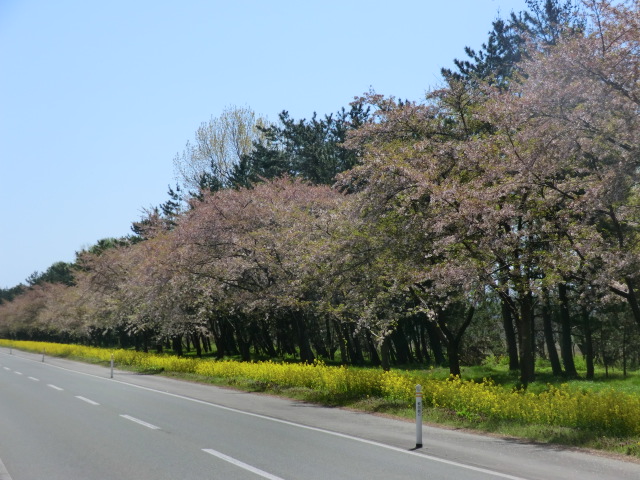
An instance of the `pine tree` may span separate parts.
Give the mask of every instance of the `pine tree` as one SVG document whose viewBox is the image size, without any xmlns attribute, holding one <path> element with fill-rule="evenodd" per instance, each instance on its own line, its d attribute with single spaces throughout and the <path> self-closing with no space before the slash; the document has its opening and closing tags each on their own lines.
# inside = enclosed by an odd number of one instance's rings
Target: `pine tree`
<svg viewBox="0 0 640 480">
<path fill-rule="evenodd" d="M 344 148 L 342 144 L 346 140 L 348 132 L 362 125 L 369 117 L 369 110 L 360 104 L 353 104 L 349 110 L 343 108 L 337 113 L 319 118 L 315 112 L 311 119 L 294 120 L 286 110 L 279 114 L 279 124 L 260 128 L 264 135 L 264 142 L 255 143 L 252 151 L 243 157 L 235 167 L 232 176 L 234 186 L 238 187 L 250 185 L 263 179 L 277 178 L 285 175 L 302 178 L 314 184 L 333 184 L 336 175 L 353 167 L 357 158 L 355 152 Z"/>
</svg>

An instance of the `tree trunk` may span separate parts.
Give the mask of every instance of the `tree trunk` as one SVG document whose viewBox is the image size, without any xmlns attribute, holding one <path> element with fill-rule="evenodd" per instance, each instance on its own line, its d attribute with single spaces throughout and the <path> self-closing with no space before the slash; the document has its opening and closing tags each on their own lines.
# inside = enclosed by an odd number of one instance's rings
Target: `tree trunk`
<svg viewBox="0 0 640 480">
<path fill-rule="evenodd" d="M 182 337 L 181 335 L 177 335 L 172 337 L 171 342 L 172 342 L 172 346 L 171 347 L 175 354 L 179 356 L 183 356 L 182 341 Z"/>
<path fill-rule="evenodd" d="M 519 317 L 520 321 L 518 330 L 520 335 L 520 378 L 521 384 L 525 387 L 535 379 L 535 364 L 533 344 L 533 300 L 531 291 L 527 290 L 521 294 L 520 303 L 520 313 Z"/>
<path fill-rule="evenodd" d="M 383 340 L 381 346 L 381 364 L 384 371 L 390 371 L 390 345 L 389 347 L 390 340 L 387 335 Z"/>
<path fill-rule="evenodd" d="M 419 331 L 419 335 L 421 347 L 422 356 L 425 364 L 427 365 L 431 364 L 431 357 L 428 350 L 428 346 L 426 328 L 422 322 L 417 327 Z"/>
<path fill-rule="evenodd" d="M 202 357 L 202 349 L 199 334 L 195 332 L 192 336 L 192 341 L 195 348 L 197 357 L 200 358 Z"/>
<path fill-rule="evenodd" d="M 365 361 L 364 360 L 364 356 L 360 340 L 356 334 L 355 330 L 355 326 L 352 326 L 351 331 L 351 338 L 354 346 L 355 352 L 355 359 L 354 364 L 360 366 L 364 365 Z"/>
<path fill-rule="evenodd" d="M 519 370 L 518 343 L 516 332 L 514 326 L 514 321 L 515 305 L 508 292 L 500 292 L 501 308 L 502 318 L 506 344 L 509 358 L 509 371 L 515 371 Z"/>
<path fill-rule="evenodd" d="M 245 341 L 239 334 L 237 337 L 237 341 L 240 349 L 240 353 L 242 361 L 248 362 L 251 361 L 250 350 L 250 343 L 249 341 Z"/>
<path fill-rule="evenodd" d="M 519 371 L 519 365 L 518 338 L 514 326 L 514 320 L 518 323 L 518 310 L 516 304 L 510 294 L 508 288 L 508 266 L 503 262 L 499 262 L 500 270 L 498 277 L 498 286 L 497 291 L 500 299 L 503 328 L 505 333 L 505 338 L 508 356 L 509 356 L 509 371 Z M 505 226 L 507 233 L 509 228 Z"/>
<path fill-rule="evenodd" d="M 326 344 L 329 350 L 329 357 L 332 362 L 335 358 L 335 349 L 333 340 L 332 335 L 332 329 L 330 320 L 326 317 L 325 322 L 326 335 L 325 340 Z"/>
<path fill-rule="evenodd" d="M 325 339 L 322 333 L 322 329 L 319 323 L 320 318 L 302 313 L 311 349 L 316 355 L 325 359 L 329 357 L 329 349 L 328 351 L 329 344 L 325 343 Z"/>
<path fill-rule="evenodd" d="M 627 330 L 626 325 L 623 329 L 622 350 L 623 372 L 623 377 L 626 378 L 627 376 Z"/>
<path fill-rule="evenodd" d="M 381 366 L 381 360 L 378 354 L 378 352 L 370 331 L 367 330 L 366 335 L 367 346 L 369 350 L 370 362 L 372 366 Z"/>
<path fill-rule="evenodd" d="M 449 360 L 449 367 L 450 375 L 455 376 L 460 376 L 461 374 L 459 352 L 459 346 L 454 342 L 452 342 L 447 345 L 447 353 Z"/>
<path fill-rule="evenodd" d="M 309 363 L 313 363 L 315 359 L 315 356 L 311 348 L 309 336 L 307 326 L 302 315 L 298 312 L 294 312 L 297 330 L 298 338 L 298 343 L 300 351 L 300 358 L 302 362 Z"/>
<path fill-rule="evenodd" d="M 260 336 L 266 352 L 269 357 L 273 358 L 277 357 L 277 352 L 276 352 L 273 340 L 269 331 L 269 327 L 265 321 L 261 321 L 261 334 Z"/>
<path fill-rule="evenodd" d="M 450 375 L 457 376 L 461 375 L 459 352 L 459 349 L 463 335 L 471 322 L 475 311 L 475 309 L 472 305 L 466 314 L 463 323 L 460 327 L 457 332 L 452 331 L 447 324 L 444 312 L 440 312 L 437 319 L 438 325 L 447 349 L 449 365 Z"/>
<path fill-rule="evenodd" d="M 631 308 L 636 323 L 640 326 L 640 305 L 634 287 L 634 283 L 631 279 L 627 278 L 626 281 L 628 292 L 626 296 L 627 301 Z"/>
<path fill-rule="evenodd" d="M 584 337 L 584 352 L 586 359 L 586 369 L 587 367 L 586 378 L 589 380 L 593 380 L 595 372 L 594 365 L 594 356 L 592 334 L 589 312 L 584 308 L 582 310 L 583 321 Z"/>
<path fill-rule="evenodd" d="M 337 335 L 338 351 L 339 349 L 342 364 L 349 364 L 349 353 L 347 349 L 347 343 L 344 337 L 343 327 L 341 322 L 337 320 L 334 321 L 335 327 L 335 331 Z"/>
<path fill-rule="evenodd" d="M 223 339 L 217 323 L 213 318 L 209 318 L 209 329 L 213 337 L 216 348 L 216 355 L 215 355 L 217 359 L 222 359 L 225 354 L 225 343 Z M 180 352 L 182 352 L 182 345 L 180 345 Z"/>
<path fill-rule="evenodd" d="M 446 358 L 445 358 L 442 346 L 442 342 L 438 333 L 437 326 L 432 322 L 426 319 L 426 314 L 425 317 L 425 326 L 435 361 L 436 365 L 443 366 L 447 364 Z"/>
<path fill-rule="evenodd" d="M 238 345 L 235 338 L 233 325 L 227 320 L 223 320 L 221 324 L 221 338 L 224 343 L 225 354 L 230 355 L 237 355 L 239 351 Z"/>
<path fill-rule="evenodd" d="M 545 341 L 548 352 L 550 362 L 552 367 L 553 376 L 562 376 L 563 372 L 561 366 L 560 361 L 556 347 L 556 343 L 553 332 L 553 326 L 551 316 L 551 309 L 547 292 L 545 290 L 544 299 L 544 303 L 542 309 L 543 326 Z"/>
<path fill-rule="evenodd" d="M 356 365 L 358 361 L 353 337 L 352 332 L 351 324 L 343 324 L 343 328 L 344 342 L 348 358 L 346 362 L 352 365 Z"/>
<path fill-rule="evenodd" d="M 408 364 L 411 360 L 407 338 L 403 329 L 401 325 L 398 324 L 392 333 L 391 338 L 395 347 L 397 358 L 399 364 L 404 365 Z"/>
<path fill-rule="evenodd" d="M 560 283 L 558 286 L 558 290 L 560 302 L 561 330 L 561 355 L 566 375 L 570 378 L 575 378 L 578 376 L 574 361 L 572 344 L 571 321 L 568 304 L 567 289 L 566 284 Z"/>
</svg>

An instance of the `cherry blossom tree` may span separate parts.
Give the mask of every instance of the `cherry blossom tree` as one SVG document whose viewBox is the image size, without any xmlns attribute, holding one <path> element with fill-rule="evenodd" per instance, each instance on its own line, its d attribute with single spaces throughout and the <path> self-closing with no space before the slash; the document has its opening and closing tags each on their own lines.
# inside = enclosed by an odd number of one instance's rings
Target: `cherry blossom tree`
<svg viewBox="0 0 640 480">
<path fill-rule="evenodd" d="M 386 254 L 376 256 L 386 260 L 388 266 L 387 284 L 379 283 L 376 291 L 365 292 L 362 296 L 364 302 L 374 304 L 382 300 L 400 310 L 399 316 L 420 312 L 437 327 L 442 341 L 448 348 L 451 373 L 460 374 L 458 352 L 462 336 L 473 318 L 474 306 L 482 289 L 483 262 L 487 262 L 480 249 L 471 247 L 474 237 L 482 235 L 477 218 L 481 212 L 465 202 L 469 197 L 469 188 L 481 172 L 475 159 L 466 153 L 465 148 L 471 130 L 472 112 L 453 109 L 450 104 L 460 105 L 462 98 L 471 92 L 459 91 L 439 92 L 438 101 L 422 104 L 399 102 L 372 93 L 360 100 L 375 105 L 374 121 L 355 132 L 347 144 L 362 153 L 360 165 L 341 176 L 341 185 L 359 196 L 361 218 L 373 226 L 370 231 Z M 382 339 L 392 331 L 397 322 L 389 322 L 386 327 L 377 330 Z M 468 310 L 465 315 L 448 315 L 454 311 Z"/>
<path fill-rule="evenodd" d="M 311 307 L 315 294 L 312 288 L 314 268 L 310 260 L 325 239 L 329 212 L 340 204 L 343 196 L 329 187 L 311 186 L 299 181 L 285 178 L 261 184 L 252 189 L 227 190 L 204 196 L 202 201 L 194 202 L 192 210 L 179 222 L 175 239 L 179 245 L 178 262 L 183 271 L 208 283 L 220 315 L 232 321 L 243 355 L 248 357 L 248 349 L 256 330 L 264 329 L 263 319 L 269 318 L 277 329 L 278 322 L 283 320 L 294 333 L 302 361 L 313 361 L 314 357 L 311 346 L 315 323 L 311 322 Z"/>
<path fill-rule="evenodd" d="M 555 272 L 562 280 L 586 282 L 607 289 L 626 300 L 640 326 L 640 308 L 638 302 L 638 222 L 637 207 L 639 118 L 637 114 L 640 96 L 639 86 L 640 14 L 637 2 L 588 1 L 589 28 L 584 35 L 564 39 L 551 48 L 544 49 L 522 66 L 523 74 L 517 90 L 508 95 L 496 93 L 488 111 L 492 122 L 500 127 L 499 140 L 504 147 L 501 153 L 514 179 L 535 193 L 539 218 L 546 216 L 543 232 L 555 254 L 545 256 L 547 272 Z"/>
</svg>

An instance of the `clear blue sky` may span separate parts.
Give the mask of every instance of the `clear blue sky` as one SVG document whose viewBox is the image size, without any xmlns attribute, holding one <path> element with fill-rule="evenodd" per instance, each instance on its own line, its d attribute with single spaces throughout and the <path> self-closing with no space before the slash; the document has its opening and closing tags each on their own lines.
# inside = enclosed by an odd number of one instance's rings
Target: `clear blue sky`
<svg viewBox="0 0 640 480">
<path fill-rule="evenodd" d="M 168 184 L 174 184 L 173 158 L 193 136 L 198 126 L 231 105 L 246 106 L 274 121 L 284 108 L 296 119 L 334 112 L 371 87 L 379 93 L 417 101 L 440 82 L 439 69 L 464 56 L 464 46 L 481 47 L 494 19 L 525 8 L 525 0 L 268 0 L 172 0 L 0 0 L 0 202 L 3 211 L 0 235 L 0 288 L 21 284 L 33 271 L 43 271 L 56 261 L 74 261 L 75 252 L 103 238 L 128 235 L 131 222 L 140 219 L 142 210 L 165 202 Z"/>
</svg>

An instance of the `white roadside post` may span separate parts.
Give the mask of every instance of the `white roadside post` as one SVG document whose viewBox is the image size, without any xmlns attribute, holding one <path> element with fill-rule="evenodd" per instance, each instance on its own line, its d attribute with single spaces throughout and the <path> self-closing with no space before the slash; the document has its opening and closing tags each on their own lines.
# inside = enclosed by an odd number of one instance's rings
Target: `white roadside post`
<svg viewBox="0 0 640 480">
<path fill-rule="evenodd" d="M 113 378 L 114 360 L 114 355 L 113 353 L 111 354 L 110 367 L 111 367 L 110 378 Z"/>
<path fill-rule="evenodd" d="M 422 389 L 421 385 L 416 385 L 416 448 L 423 448 L 422 437 Z"/>
<path fill-rule="evenodd" d="M 46 349 L 43 348 L 42 357 L 42 363 L 44 363 L 45 359 L 45 355 Z"/>
</svg>

